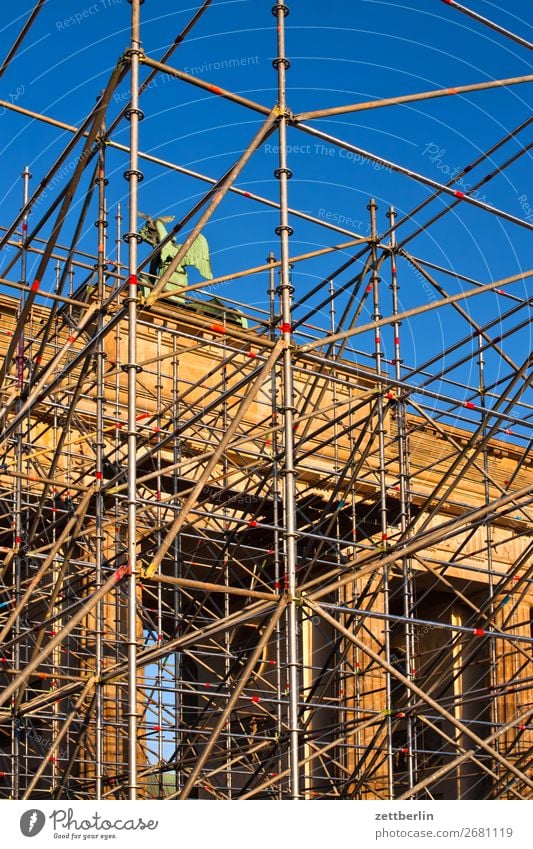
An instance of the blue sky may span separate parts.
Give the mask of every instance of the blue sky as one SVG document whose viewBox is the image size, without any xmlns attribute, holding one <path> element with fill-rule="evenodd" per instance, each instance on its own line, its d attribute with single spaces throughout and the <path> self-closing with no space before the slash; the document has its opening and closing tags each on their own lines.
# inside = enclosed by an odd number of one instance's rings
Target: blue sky
<svg viewBox="0 0 533 849">
<path fill-rule="evenodd" d="M 291 2 L 287 28 L 289 106 L 293 112 L 529 74 L 530 52 L 464 16 L 438 0 L 387 2 L 383 0 Z M 0 98 L 75 125 L 89 112 L 118 58 L 128 46 L 129 4 L 124 0 L 48 0 L 24 45 L 0 83 Z M 532 110 L 530 84 L 317 120 L 314 126 L 442 183 L 527 118 Z M 142 97 L 141 150 L 214 177 L 221 175 L 241 152 L 260 126 L 260 116 L 178 81 L 162 78 Z M 289 133 L 291 178 L 289 203 L 319 218 L 344 222 L 347 229 L 367 234 L 369 196 L 377 199 L 380 230 L 386 230 L 386 210 L 391 203 L 403 215 L 431 193 L 427 187 L 320 143 L 294 128 Z M 230 0 L 215 2 L 171 60 L 175 66 L 269 106 L 275 102 L 275 27 L 270 2 Z M 530 231 L 463 204 L 406 246 L 410 252 L 486 283 L 530 267 Z M 226 199 L 207 228 L 215 276 L 262 263 L 269 250 L 276 250 L 277 211 L 234 196 Z M 0 224 L 10 224 L 20 205 L 20 171 L 29 163 L 36 186 L 69 138 L 69 134 L 5 110 L 1 116 Z M 181 215 L 205 192 L 205 183 L 145 163 L 139 203 L 142 211 Z M 405 324 L 402 339 L 407 362 L 414 366 L 468 332 L 467 324 L 450 309 Z M 479 196 L 490 204 L 533 222 L 530 152 L 482 188 Z M 142 7 L 144 50 L 158 59 L 195 10 L 195 4 L 148 0 Z M 243 189 L 277 199 L 275 137 L 256 154 L 237 182 Z M 470 8 L 533 41 L 533 13 L 524 0 L 511 0 L 505 4 L 469 0 Z M 292 252 L 296 254 L 344 241 L 345 237 L 298 219 L 293 223 Z M 118 202 L 127 203 L 126 155 L 108 150 L 108 204 L 112 216 Z M 294 272 L 296 300 L 335 268 L 348 254 L 299 265 Z M 267 277 L 262 275 L 224 287 L 222 294 L 264 309 Z M 467 301 L 465 307 L 481 325 L 504 312 L 513 302 L 495 294 Z M 406 264 L 399 264 L 402 306 L 408 308 L 432 298 Z M 3 17 L 0 33 L 0 55 L 6 53 L 33 4 L 25 2 Z M 531 126 L 472 174 L 480 179 L 531 142 Z M 528 328 L 504 342 L 511 355 L 520 362 L 531 347 Z M 438 200 L 398 233 L 403 238 L 450 201 Z M 90 252 L 97 245 L 92 213 L 81 245 Z M 113 117 L 127 99 L 127 81 L 116 94 L 109 116 Z M 476 386 L 474 358 L 457 373 Z M 450 293 L 460 290 L 461 282 L 442 275 L 438 280 Z M 34 219 L 63 186 L 62 181 L 50 188 Z M 505 373 L 498 358 L 487 354 L 495 375 Z M 128 144 L 128 128 L 124 123 L 113 139 Z M 64 244 L 76 221 L 72 214 L 60 239 Z M 528 285 L 520 283 L 509 291 L 525 298 Z M 371 336 L 358 338 L 355 347 L 368 348 Z M 329 327 L 326 311 L 313 321 Z M 84 195 L 81 191 L 72 210 L 78 212 Z"/>
</svg>

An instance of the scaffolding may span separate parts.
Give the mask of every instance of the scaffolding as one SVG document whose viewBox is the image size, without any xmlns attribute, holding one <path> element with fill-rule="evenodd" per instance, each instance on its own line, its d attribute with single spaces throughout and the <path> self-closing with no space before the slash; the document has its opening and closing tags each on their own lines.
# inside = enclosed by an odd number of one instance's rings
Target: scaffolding
<svg viewBox="0 0 533 849">
<path fill-rule="evenodd" d="M 286 3 L 272 6 L 277 92 L 274 105 L 264 105 L 179 69 L 170 60 L 212 5 L 204 1 L 159 62 L 141 47 L 141 0 L 130 0 L 130 43 L 86 120 L 78 128 L 2 100 L 3 106 L 69 133 L 72 138 L 34 192 L 28 167 L 22 172 L 22 210 L 0 235 L 0 247 L 12 249 L 0 272 L 1 423 L 0 796 L 13 799 L 531 799 L 533 717 L 531 354 L 516 363 L 506 344 L 528 327 L 530 298 L 521 295 L 533 270 L 485 282 L 412 254 L 408 245 L 421 232 L 417 217 L 428 206 L 426 229 L 458 207 L 531 231 L 533 224 L 476 197 L 476 187 L 500 176 L 532 147 L 520 141 L 533 119 L 524 120 L 444 184 L 316 128 L 316 119 L 532 82 L 533 74 L 294 114 L 287 94 Z M 162 72 L 261 117 L 261 126 L 233 165 L 217 180 L 143 152 L 141 96 Z M 306 135 L 424 185 L 431 193 L 405 215 L 369 199 L 364 235 L 290 206 L 289 131 Z M 278 211 L 265 262 L 183 288 L 178 304 L 166 284 L 228 195 Z M 158 278 L 140 277 L 157 252 L 139 259 L 139 188 L 145 161 L 210 185 L 168 235 L 187 234 L 173 259 Z M 406 327 L 452 309 L 462 332 L 420 364 L 404 359 Z M 250 160 L 275 133 L 278 153 L 275 201 L 235 185 Z M 205 298 L 221 283 L 254 278 L 268 286 L 265 310 L 217 295 L 216 314 Z M 128 209 L 109 211 L 107 157 L 111 149 L 127 157 Z M 30 232 L 28 216 L 46 186 L 71 155 L 76 163 L 62 190 Z M 336 243 L 298 254 L 291 248 L 292 224 L 300 219 L 314 225 Z M 485 166 L 517 138 L 521 146 L 467 191 L 459 190 L 461 176 Z M 447 5 L 527 51 L 533 44 L 459 4 Z M 404 309 L 398 296 L 402 279 L 414 275 L 433 296 Z M 314 287 L 298 286 L 299 271 L 327 257 L 333 267 Z M 0 69 L 1 77 L 42 9 L 39 0 Z M 128 102 L 110 122 L 111 97 L 124 79 L 131 87 Z M 94 213 L 97 242 L 92 254 L 80 246 L 86 221 Z M 113 137 L 129 121 L 128 146 Z M 28 279 L 28 257 L 39 261 L 33 281 Z M 67 219 L 73 236 L 60 243 Z"/>
</svg>

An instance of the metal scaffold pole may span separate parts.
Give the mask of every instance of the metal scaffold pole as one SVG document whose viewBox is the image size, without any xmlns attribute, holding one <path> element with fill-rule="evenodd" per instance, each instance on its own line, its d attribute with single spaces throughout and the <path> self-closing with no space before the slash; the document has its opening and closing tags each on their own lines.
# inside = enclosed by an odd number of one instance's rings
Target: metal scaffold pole
<svg viewBox="0 0 533 849">
<path fill-rule="evenodd" d="M 400 535 L 404 535 L 410 520 L 410 501 L 408 436 L 406 421 L 406 405 L 402 389 L 401 322 L 397 321 L 393 323 L 394 374 L 397 384 L 395 404 L 397 436 L 400 519 L 399 523 Z M 402 562 L 404 630 L 404 653 L 406 676 L 413 677 L 415 660 L 414 653 L 415 646 L 413 628 L 410 620 L 414 613 L 413 573 L 410 558 L 403 558 Z M 392 316 L 398 315 L 399 305 L 398 258 L 396 236 L 396 210 L 391 206 L 387 214 L 390 224 L 390 260 Z M 407 779 L 409 788 L 413 786 L 416 773 L 416 729 L 412 714 L 408 710 L 406 719 L 407 733 Z M 407 689 L 405 696 L 408 705 L 411 695 Z"/>
<path fill-rule="evenodd" d="M 379 392 L 376 402 L 377 410 L 377 425 L 378 455 L 380 533 L 379 548 L 385 552 L 389 548 L 388 531 L 387 488 L 385 446 L 385 413 L 383 393 Z M 372 259 L 370 282 L 372 289 L 373 307 L 372 320 L 377 321 L 382 318 L 380 310 L 380 277 L 378 267 L 377 236 L 377 204 L 372 198 L 368 207 L 370 215 L 370 251 Z M 392 721 L 391 684 L 390 675 L 386 672 L 385 683 L 385 694 L 386 708 L 389 713 L 386 719 L 387 731 L 386 735 L 388 795 L 391 799 L 394 794 L 394 770 L 392 744 Z M 374 350 L 376 374 L 382 377 L 383 344 L 380 331 L 376 331 L 374 339 Z M 389 569 L 385 565 L 381 579 L 382 583 L 383 602 L 385 612 L 388 616 L 390 599 L 389 586 Z M 391 648 L 390 625 L 387 619 L 384 623 L 384 649 L 386 660 L 390 663 Z"/>
<path fill-rule="evenodd" d="M 16 437 L 16 463 L 17 477 L 15 483 L 14 525 L 14 542 L 17 553 L 13 561 L 13 580 L 15 605 L 20 601 L 23 560 L 23 547 L 25 531 L 22 518 L 24 435 L 25 424 L 23 420 L 19 426 Z M 13 718 L 12 737 L 13 758 L 12 775 L 12 796 L 14 800 L 20 798 L 20 782 L 21 756 L 19 719 L 15 714 Z M 19 395 L 21 406 L 24 387 L 25 350 L 24 333 L 22 333 L 19 341 L 17 359 L 17 391 Z M 23 217 L 21 228 L 21 283 L 25 284 L 27 280 L 27 254 L 25 246 L 25 241 L 27 236 L 29 211 Z M 21 630 L 20 617 L 17 616 L 14 627 L 15 637 L 15 643 L 13 651 L 13 661 L 14 669 L 18 672 L 21 667 L 21 646 L 20 642 Z M 30 169 L 27 165 L 22 172 L 23 188 L 23 209 L 27 205 L 29 194 Z M 19 317 L 22 312 L 23 293 L 18 309 Z"/>
<path fill-rule="evenodd" d="M 271 406 L 270 417 L 273 430 L 270 439 L 272 459 L 272 480 L 273 518 L 274 532 L 273 536 L 274 578 L 274 589 L 279 591 L 282 585 L 283 579 L 281 572 L 282 564 L 282 543 L 280 530 L 281 524 L 280 506 L 282 499 L 280 488 L 279 455 L 278 408 L 278 362 L 272 367 L 270 383 Z M 283 690 L 282 673 L 283 658 L 282 651 L 282 632 L 279 620 L 275 632 L 275 654 L 276 676 L 275 688 L 276 696 L 276 719 L 278 728 L 282 728 L 282 694 Z M 277 304 L 276 293 L 277 289 L 276 284 L 275 255 L 271 250 L 267 257 L 267 263 L 271 266 L 269 270 L 269 286 L 267 291 L 269 308 L 270 340 L 275 343 L 276 338 L 276 312 Z M 279 774 L 282 770 L 281 746 L 276 759 L 276 769 Z M 280 786 L 277 798 L 281 798 L 282 791 Z"/>
<path fill-rule="evenodd" d="M 279 165 L 275 175 L 279 182 L 280 206 L 280 222 L 276 230 L 280 240 L 280 282 L 279 289 L 281 312 L 281 332 L 283 340 L 282 362 L 283 424 L 283 449 L 284 459 L 282 471 L 283 480 L 285 580 L 289 597 L 288 616 L 288 666 L 290 790 L 292 799 L 300 799 L 299 732 L 299 679 L 300 649 L 298 637 L 297 576 L 296 473 L 294 455 L 294 415 L 295 411 L 292 352 L 292 297 L 293 291 L 290 269 L 289 238 L 292 232 L 288 216 L 288 182 L 291 176 L 287 161 L 287 146 L 288 110 L 286 99 L 286 71 L 291 66 L 285 51 L 285 19 L 290 9 L 284 4 L 278 3 L 272 8 L 277 22 L 277 55 L 273 65 L 277 69 L 278 91 L 278 107 Z"/>
<path fill-rule="evenodd" d="M 100 310 L 97 321 L 97 328 L 99 339 L 95 353 L 96 363 L 96 436 L 95 447 L 96 451 L 95 474 L 96 481 L 95 532 L 96 588 L 100 588 L 102 584 L 105 552 L 105 534 L 104 530 L 105 508 L 102 490 L 103 480 L 103 466 L 105 446 L 104 436 L 105 386 L 104 376 L 105 354 L 102 337 L 103 319 L 101 308 L 104 301 L 105 285 L 107 233 L 106 186 L 108 182 L 106 176 L 105 131 L 103 126 L 99 138 L 99 148 L 98 167 L 96 181 L 98 189 L 98 217 L 96 223 L 98 235 L 97 288 L 97 300 Z M 95 745 L 95 792 L 97 800 L 102 798 L 104 734 L 104 694 L 101 686 L 97 686 L 96 696 L 95 717 L 96 724 Z M 95 674 L 99 679 L 101 675 L 104 650 L 103 640 L 105 628 L 104 601 L 97 605 L 95 616 L 96 643 Z"/>
<path fill-rule="evenodd" d="M 128 247 L 127 309 L 128 313 L 128 344 L 127 363 L 123 365 L 127 375 L 127 546 L 128 590 L 127 627 L 128 662 L 127 695 L 128 734 L 127 738 L 128 758 L 128 796 L 130 800 L 136 800 L 138 787 L 137 776 L 138 717 L 137 712 L 138 689 L 137 684 L 137 467 L 137 378 L 139 367 L 137 360 L 137 306 L 138 300 L 137 258 L 138 236 L 137 232 L 138 212 L 138 189 L 142 176 L 138 166 L 139 123 L 143 116 L 139 106 L 139 61 L 142 54 L 140 30 L 140 11 L 143 0 L 131 0 L 131 44 L 128 52 L 131 86 L 131 104 L 127 116 L 130 122 L 130 155 L 129 166 L 126 176 L 129 182 L 129 230 L 125 237 Z"/>
</svg>

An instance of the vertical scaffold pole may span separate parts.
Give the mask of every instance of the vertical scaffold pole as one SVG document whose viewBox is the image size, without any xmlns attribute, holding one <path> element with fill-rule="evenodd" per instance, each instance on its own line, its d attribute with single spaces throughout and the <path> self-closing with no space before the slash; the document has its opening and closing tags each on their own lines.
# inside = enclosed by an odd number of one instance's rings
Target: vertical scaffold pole
<svg viewBox="0 0 533 849">
<path fill-rule="evenodd" d="M 28 233 L 28 222 L 29 212 L 25 212 L 21 225 L 21 282 L 24 284 L 27 280 L 27 251 L 25 245 Z M 25 345 L 24 338 L 24 332 L 22 332 L 19 340 L 17 360 L 17 383 L 19 394 L 22 390 L 23 386 L 24 362 L 24 349 Z M 27 165 L 22 172 L 23 186 L 23 209 L 27 206 L 29 195 L 29 181 L 32 176 Z M 19 308 L 19 315 L 22 311 L 22 308 L 24 295 L 22 293 Z"/>
<path fill-rule="evenodd" d="M 102 335 L 103 325 L 103 314 L 99 312 L 97 322 L 99 338 L 95 354 L 96 362 L 96 451 L 95 536 L 96 584 L 97 591 L 102 585 L 102 572 L 104 556 L 104 527 L 105 511 L 102 491 L 103 477 L 104 441 L 104 412 L 105 406 L 104 363 L 105 355 Z M 102 305 L 105 293 L 106 251 L 106 229 L 108 225 L 106 209 L 105 142 L 105 131 L 103 126 L 99 136 L 99 156 L 96 182 L 98 189 L 98 217 L 96 223 L 98 232 L 97 271 L 97 291 L 98 305 Z M 103 751 L 103 724 L 104 696 L 102 686 L 97 684 L 95 712 L 96 731 L 95 740 L 95 791 L 97 800 L 102 798 Z M 101 599 L 96 606 L 96 643 L 95 672 L 99 679 L 102 671 L 103 651 L 104 613 L 105 602 Z"/>
<path fill-rule="evenodd" d="M 23 557 L 22 552 L 23 529 L 22 524 L 22 501 L 23 431 L 24 425 L 22 421 L 17 431 L 16 442 L 16 466 L 17 476 L 15 484 L 14 524 L 15 547 L 17 552 L 13 562 L 14 572 L 15 606 L 19 602 L 21 594 L 22 568 Z M 12 799 L 20 799 L 20 732 L 18 726 L 18 719 L 14 715 L 12 733 Z M 27 252 L 25 246 L 28 228 L 28 213 L 26 213 L 21 224 L 21 283 L 25 284 L 27 280 Z M 24 332 L 22 332 L 19 341 L 17 357 L 17 388 L 20 398 L 23 392 L 24 382 Z M 20 619 L 17 615 L 14 629 L 13 667 L 19 675 L 21 658 L 20 651 Z M 27 205 L 29 194 L 29 182 L 31 175 L 28 165 L 21 174 L 23 182 L 23 209 Z M 19 316 L 22 311 L 24 293 L 21 297 L 19 305 Z"/>
<path fill-rule="evenodd" d="M 388 541 L 387 490 L 386 479 L 385 435 L 383 394 L 381 390 L 377 398 L 377 413 L 378 419 L 377 432 L 378 438 L 379 490 L 381 545 L 383 552 L 387 551 Z M 373 311 L 372 318 L 375 322 L 381 319 L 379 285 L 381 280 L 378 270 L 379 266 L 377 252 L 378 239 L 376 215 L 377 207 L 375 200 L 371 198 L 368 208 L 370 215 L 371 238 L 370 242 L 372 262 L 371 281 L 373 297 Z M 386 708 L 389 713 L 386 719 L 387 731 L 388 790 L 390 799 L 394 798 L 394 788 L 392 738 L 392 725 L 390 713 L 391 707 L 391 683 L 390 674 L 386 673 L 385 677 L 386 691 Z M 388 567 L 385 566 L 382 574 L 384 610 L 387 617 L 384 623 L 384 639 L 386 659 L 390 663 L 390 622 L 388 618 L 389 608 L 389 580 Z M 383 350 L 381 332 L 378 328 L 375 334 L 375 349 L 376 373 L 379 379 L 383 372 L 382 366 Z"/>
<path fill-rule="evenodd" d="M 182 456 L 182 447 L 179 426 L 181 414 L 180 383 L 181 378 L 180 363 L 180 354 L 177 336 L 173 333 L 172 340 L 173 351 L 172 364 L 172 450 L 173 454 L 172 493 L 179 493 L 180 467 Z M 179 752 L 184 739 L 185 720 L 182 687 L 187 668 L 183 654 L 179 651 L 175 651 L 173 660 L 174 680 L 174 696 L 173 707 L 175 718 L 174 751 Z M 183 573 L 182 564 L 182 548 L 181 535 L 177 534 L 174 540 L 172 548 L 172 573 L 175 578 L 181 578 Z M 172 597 L 172 612 L 177 629 L 181 629 L 183 625 L 183 600 L 182 595 L 176 587 Z M 184 781 L 183 771 L 180 764 L 176 769 L 175 777 L 176 791 L 183 789 Z"/>
<path fill-rule="evenodd" d="M 115 279 L 114 287 L 118 287 L 120 283 L 121 267 L 122 230 L 122 222 L 121 205 L 118 201 L 115 218 L 116 226 L 116 270 L 117 276 Z"/>
<path fill-rule="evenodd" d="M 407 448 L 406 403 L 399 388 L 396 409 L 398 458 L 400 505 L 400 532 L 402 539 L 410 520 L 409 499 L 409 457 Z M 408 678 L 412 678 L 414 665 L 414 634 L 411 619 L 413 615 L 413 580 L 411 562 L 409 558 L 402 558 L 403 592 L 403 603 L 405 622 L 404 633 L 405 673 Z M 396 226 L 396 210 L 390 206 L 387 216 L 390 222 L 390 244 L 392 315 L 396 317 L 399 311 Z M 407 711 L 406 725 L 407 735 L 407 777 L 409 788 L 413 788 L 416 772 L 416 739 L 413 715 Z M 402 364 L 400 330 L 401 322 L 395 318 L 393 324 L 395 377 L 399 387 L 402 380 Z M 407 688 L 406 695 L 407 704 L 412 700 L 412 693 Z"/>
<path fill-rule="evenodd" d="M 486 395 L 484 343 L 482 335 L 478 333 L 479 399 L 481 410 L 481 424 L 480 435 L 483 440 L 483 474 L 485 503 L 489 505 L 491 496 L 490 487 L 490 478 L 489 455 L 486 439 L 487 423 L 487 410 Z M 494 602 L 494 590 L 493 537 L 490 517 L 486 517 L 485 524 L 486 561 L 487 565 L 490 621 L 494 621 L 496 614 Z M 490 686 L 497 686 L 496 673 L 498 666 L 498 659 L 495 641 L 491 640 L 489 644 Z M 495 695 L 492 707 L 493 730 L 497 730 L 499 726 L 499 707 L 497 694 Z M 493 766 L 497 775 L 501 775 L 501 767 L 498 763 Z M 501 745 L 500 740 L 496 740 L 494 744 L 495 750 L 500 751 Z"/>
<path fill-rule="evenodd" d="M 271 438 L 272 460 L 272 481 L 273 523 L 274 529 L 272 544 L 274 563 L 274 587 L 277 592 L 281 589 L 280 554 L 280 503 L 281 497 L 279 481 L 279 436 L 277 428 L 278 420 L 277 373 L 278 363 L 272 366 L 270 387 L 271 401 L 271 419 L 270 423 L 273 429 Z M 282 727 L 282 683 L 281 679 L 282 659 L 282 633 L 279 621 L 275 629 L 276 691 L 276 714 L 278 739 L 281 739 Z M 269 286 L 268 290 L 269 302 L 270 338 L 274 342 L 276 338 L 276 298 L 275 271 L 273 264 L 277 261 L 274 254 L 271 250 L 265 260 L 272 266 L 269 271 Z M 279 774 L 282 770 L 281 751 L 278 750 L 277 770 Z M 282 798 L 281 784 L 277 788 L 278 799 Z"/>
<path fill-rule="evenodd" d="M 115 355 L 117 368 L 115 376 L 114 395 L 114 420 L 119 423 L 124 413 L 121 398 L 121 378 L 120 373 L 123 369 L 123 354 L 121 348 L 121 324 L 117 323 L 115 331 Z M 115 492 L 113 509 L 114 539 L 114 548 L 113 555 L 118 564 L 123 553 L 124 537 L 122 507 L 122 501 L 119 494 Z M 120 202 L 118 203 L 116 217 L 116 266 L 118 275 L 122 275 L 122 218 Z M 120 724 L 117 720 L 114 729 L 106 728 L 106 735 L 110 751 L 117 753 L 120 751 Z M 108 602 L 110 615 L 115 617 L 117 623 L 121 621 L 120 595 L 116 594 L 112 602 Z M 121 431 L 117 426 L 115 430 L 113 452 L 118 463 L 121 452 Z M 122 656 L 122 646 L 118 647 L 118 626 L 117 635 L 112 649 L 118 662 L 119 655 Z M 119 769 L 118 764 L 113 764 L 113 768 L 118 775 Z M 117 277 L 115 285 L 118 289 L 120 285 L 120 277 Z M 115 687 L 116 698 L 118 699 L 119 689 Z"/>
<path fill-rule="evenodd" d="M 138 145 L 139 125 L 142 115 L 138 105 L 139 77 L 139 58 L 141 54 L 140 29 L 140 8 L 144 0 L 131 0 L 131 46 L 129 50 L 131 105 L 127 115 L 130 121 L 130 164 L 125 176 L 129 181 L 129 231 L 125 237 L 128 244 L 128 275 L 127 288 L 128 310 L 128 359 L 126 365 L 128 394 L 127 407 L 128 429 L 127 530 L 128 592 L 127 640 L 128 652 L 127 706 L 128 724 L 128 798 L 135 801 L 137 794 L 137 645 L 136 598 L 137 589 L 136 520 L 137 507 L 136 500 L 136 451 L 137 447 L 136 400 L 138 366 L 137 361 L 137 340 L 136 329 L 138 296 L 137 275 L 137 250 L 139 238 L 137 232 L 138 208 L 138 186 L 143 174 L 138 170 Z"/>
<path fill-rule="evenodd" d="M 280 239 L 280 282 L 281 330 L 284 341 L 282 358 L 283 402 L 284 465 L 282 470 L 285 520 L 285 583 L 289 596 L 288 621 L 288 654 L 290 794 L 293 799 L 300 799 L 299 762 L 299 710 L 298 705 L 299 681 L 298 612 L 296 602 L 296 576 L 297 554 L 296 525 L 296 472 L 294 464 L 294 401 L 293 368 L 291 345 L 292 317 L 292 285 L 290 275 L 289 250 L 289 240 L 292 230 L 288 222 L 288 181 L 292 175 L 287 165 L 287 131 L 289 115 L 286 102 L 286 71 L 291 64 L 285 55 L 285 17 L 290 13 L 288 8 L 283 2 L 273 5 L 272 11 L 277 21 L 277 56 L 273 61 L 278 81 L 278 100 L 279 166 L 275 173 L 279 183 L 280 209 L 280 224 L 275 230 Z"/>
</svg>

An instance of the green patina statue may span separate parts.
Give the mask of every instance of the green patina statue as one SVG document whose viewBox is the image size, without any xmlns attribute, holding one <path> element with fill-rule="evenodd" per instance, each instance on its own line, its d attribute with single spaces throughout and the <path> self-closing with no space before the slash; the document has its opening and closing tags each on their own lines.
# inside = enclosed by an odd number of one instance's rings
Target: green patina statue
<svg viewBox="0 0 533 849">
<path fill-rule="evenodd" d="M 212 279 L 213 275 L 211 269 L 208 242 L 201 233 L 190 247 L 176 270 L 172 275 L 166 285 L 164 291 L 171 293 L 179 292 L 187 286 L 187 266 L 195 267 L 204 279 Z M 173 221 L 175 216 L 163 216 L 154 218 L 139 212 L 139 217 L 147 222 L 139 230 L 139 235 L 143 241 L 155 248 L 166 240 L 169 235 L 165 225 Z M 155 255 L 150 264 L 148 275 L 144 275 L 144 279 L 148 281 L 154 286 L 164 273 L 178 252 L 181 247 L 172 236 Z M 177 303 L 184 303 L 184 299 L 177 294 L 164 296 Z M 149 293 L 150 289 L 146 286 L 142 288 L 145 298 Z"/>
<path fill-rule="evenodd" d="M 203 278 L 209 280 L 213 278 L 211 267 L 208 242 L 203 235 L 199 234 L 188 250 L 178 267 L 164 287 L 165 299 L 201 314 L 225 321 L 247 329 L 249 323 L 239 310 L 227 306 L 215 296 L 206 302 L 188 300 L 180 293 L 186 288 L 188 281 L 186 267 L 195 267 Z M 174 220 L 174 216 L 162 216 L 154 218 L 139 212 L 139 217 L 146 222 L 138 231 L 141 240 L 155 248 L 162 244 L 161 249 L 157 251 L 151 261 L 148 274 L 140 275 L 140 287 L 143 295 L 146 299 L 181 248 L 173 236 L 163 245 L 169 234 L 165 225 Z"/>
</svg>

